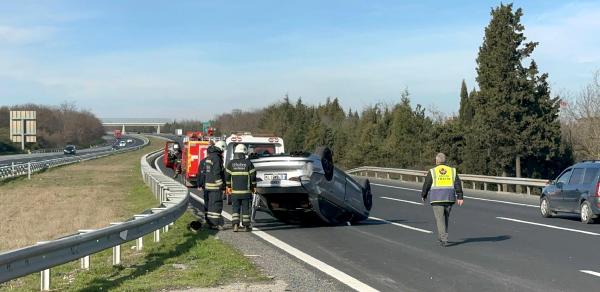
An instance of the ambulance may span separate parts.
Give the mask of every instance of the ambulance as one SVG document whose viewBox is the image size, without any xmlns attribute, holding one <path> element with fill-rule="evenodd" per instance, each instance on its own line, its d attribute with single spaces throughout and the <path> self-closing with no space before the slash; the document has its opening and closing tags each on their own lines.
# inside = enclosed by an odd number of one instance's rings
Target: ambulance
<svg viewBox="0 0 600 292">
<path fill-rule="evenodd" d="M 233 134 L 226 139 L 227 148 L 224 153 L 224 164 L 227 165 L 229 161 L 233 159 L 234 150 L 236 145 L 243 144 L 248 148 L 248 156 L 252 159 L 280 154 L 284 154 L 284 142 L 282 138 L 271 135 L 256 135 L 256 136 L 249 132 L 239 133 Z"/>
</svg>

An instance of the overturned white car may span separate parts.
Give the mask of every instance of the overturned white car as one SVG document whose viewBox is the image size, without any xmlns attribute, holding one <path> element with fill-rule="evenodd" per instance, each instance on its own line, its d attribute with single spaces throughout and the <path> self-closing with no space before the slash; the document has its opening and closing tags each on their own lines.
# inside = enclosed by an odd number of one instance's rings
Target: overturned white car
<svg viewBox="0 0 600 292">
<path fill-rule="evenodd" d="M 343 171 L 335 167 L 333 163 L 331 150 L 327 148 L 320 148 L 314 153 L 300 153 L 284 154 L 256 157 L 252 160 L 257 171 L 257 177 L 258 181 L 257 190 L 260 199 L 255 209 L 269 213 L 274 217 L 284 222 L 295 224 L 311 222 L 316 219 L 331 224 L 353 223 L 367 219 L 372 206 L 372 195 L 369 181 L 367 180 L 361 184 Z"/>
<path fill-rule="evenodd" d="M 237 144 L 244 144 L 249 150 L 249 157 L 252 161 L 257 171 L 257 192 L 253 204 L 253 211 L 263 211 L 284 222 L 295 224 L 309 223 L 317 220 L 332 224 L 342 224 L 348 222 L 356 222 L 367 219 L 372 205 L 372 195 L 369 181 L 358 182 L 343 171 L 334 166 L 332 153 L 329 148 L 321 147 L 314 153 L 298 152 L 285 155 L 283 138 L 270 136 L 254 136 L 250 133 L 235 134 L 226 139 L 227 147 L 225 154 L 225 164 L 233 158 L 233 150 Z"/>
</svg>

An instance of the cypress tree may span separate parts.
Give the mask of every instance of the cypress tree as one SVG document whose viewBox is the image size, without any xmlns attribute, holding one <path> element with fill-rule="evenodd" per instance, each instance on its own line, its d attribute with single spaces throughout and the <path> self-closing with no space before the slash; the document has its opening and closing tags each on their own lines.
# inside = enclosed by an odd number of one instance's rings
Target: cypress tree
<svg viewBox="0 0 600 292">
<path fill-rule="evenodd" d="M 471 104 L 471 100 L 469 99 L 469 95 L 467 90 L 467 86 L 465 81 L 463 78 L 461 85 L 460 100 L 459 119 L 461 123 L 465 125 L 469 125 L 471 122 L 473 118 L 474 112 L 474 110 Z"/>
</svg>

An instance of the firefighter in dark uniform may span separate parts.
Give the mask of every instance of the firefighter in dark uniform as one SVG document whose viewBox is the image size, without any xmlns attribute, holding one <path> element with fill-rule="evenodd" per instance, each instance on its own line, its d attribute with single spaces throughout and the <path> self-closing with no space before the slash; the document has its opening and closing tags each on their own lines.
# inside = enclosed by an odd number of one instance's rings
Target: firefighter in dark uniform
<svg viewBox="0 0 600 292">
<path fill-rule="evenodd" d="M 426 176 L 421 195 L 423 202 L 429 197 L 429 201 L 432 206 L 437 227 L 438 233 L 438 239 L 441 246 L 446 247 L 448 244 L 448 225 L 450 213 L 452 206 L 456 203 L 461 207 L 463 203 L 463 194 L 462 185 L 457 173 L 456 169 L 445 165 L 446 155 L 439 152 L 436 156 L 436 167 L 432 168 Z"/>
<path fill-rule="evenodd" d="M 208 204 L 209 200 L 208 196 L 208 192 L 205 188 L 206 172 L 206 159 L 208 158 L 208 154 L 199 162 L 198 173 L 199 171 L 197 182 L 197 186 L 199 191 L 202 191 L 203 194 L 204 204 L 205 221 L 207 222 L 206 214 L 208 210 Z M 209 147 L 210 147 L 214 146 L 214 142 L 210 141 Z"/>
<path fill-rule="evenodd" d="M 223 219 L 221 214 L 223 209 L 223 191 L 225 186 L 224 179 L 224 171 L 222 154 L 226 147 L 225 141 L 218 141 L 214 146 L 210 146 L 207 150 L 208 154 L 205 160 L 205 171 L 206 169 L 204 187 L 208 194 L 208 209 L 206 213 L 208 221 L 207 221 L 209 228 L 214 229 L 223 230 Z"/>
<path fill-rule="evenodd" d="M 256 187 L 256 171 L 251 161 L 246 158 L 247 149 L 245 145 L 239 144 L 235 147 L 234 154 L 234 158 L 227 164 L 225 177 L 227 189 L 226 193 L 232 197 L 233 203 L 233 210 L 232 217 L 233 231 L 237 233 L 240 222 L 240 218 L 245 231 L 251 231 L 250 222 L 250 208 L 252 197 Z"/>
<path fill-rule="evenodd" d="M 204 157 L 199 163 L 198 171 L 197 184 L 197 189 L 203 193 L 204 205 L 203 203 L 204 221 L 206 224 L 208 221 L 207 215 L 209 198 L 208 200 L 208 192 L 205 188 L 206 172 L 206 161 L 207 157 Z M 195 233 L 199 230 L 202 225 L 199 220 L 193 220 L 188 226 L 189 230 Z M 210 141 L 209 147 L 214 146 L 214 142 Z"/>
<path fill-rule="evenodd" d="M 180 144 L 176 141 L 169 150 L 168 154 L 168 158 L 173 164 L 173 171 L 174 173 L 173 178 L 176 178 L 181 171 L 181 166 L 182 152 Z"/>
</svg>

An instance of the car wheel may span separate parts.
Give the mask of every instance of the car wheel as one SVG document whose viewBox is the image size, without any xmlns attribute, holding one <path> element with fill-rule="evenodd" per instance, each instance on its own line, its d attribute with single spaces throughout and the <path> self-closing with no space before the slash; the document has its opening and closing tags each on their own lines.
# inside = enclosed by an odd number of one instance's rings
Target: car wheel
<svg viewBox="0 0 600 292">
<path fill-rule="evenodd" d="M 555 214 L 550 208 L 549 201 L 546 196 L 541 199 L 540 206 L 540 211 L 541 215 L 545 218 L 549 218 L 555 215 Z"/>
<path fill-rule="evenodd" d="M 366 209 L 370 211 L 372 207 L 373 204 L 372 195 L 370 184 L 370 181 L 367 179 L 364 184 L 363 189 L 363 202 Z"/>
<path fill-rule="evenodd" d="M 333 153 L 328 147 L 318 147 L 316 151 L 316 153 L 321 159 L 321 163 L 325 174 L 325 178 L 329 181 L 332 180 L 334 174 L 334 170 Z"/>
<path fill-rule="evenodd" d="M 581 205 L 581 209 L 580 207 L 581 213 L 581 222 L 587 224 L 593 223 L 594 220 L 590 204 L 586 201 L 584 201 Z"/>
</svg>

